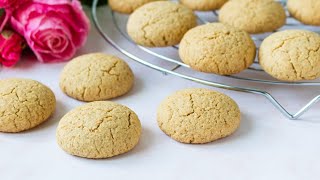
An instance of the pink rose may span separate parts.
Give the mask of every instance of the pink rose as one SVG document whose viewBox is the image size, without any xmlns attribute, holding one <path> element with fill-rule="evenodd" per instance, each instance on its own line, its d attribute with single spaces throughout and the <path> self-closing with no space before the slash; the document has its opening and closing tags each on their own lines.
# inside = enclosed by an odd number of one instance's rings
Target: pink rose
<svg viewBox="0 0 320 180">
<path fill-rule="evenodd" d="M 80 2 L 77 0 L 32 0 L 23 4 L 12 13 L 11 22 L 12 28 L 22 35 L 24 36 L 29 46 L 33 51 L 37 57 L 39 61 L 43 62 L 62 61 L 69 60 L 74 56 L 77 49 L 83 46 L 87 38 L 90 26 L 89 21 L 82 9 Z"/>
<path fill-rule="evenodd" d="M 4 13 L 3 14 L 0 18 L 0 33 L 3 30 L 10 18 L 13 11 L 17 8 L 22 4 L 31 0 L 0 0 L 0 9 L 4 9 Z"/>
<path fill-rule="evenodd" d="M 23 47 L 24 41 L 22 37 L 16 33 L 10 30 L 5 30 L 1 32 L 0 37 L 0 63 L 7 67 L 9 67 L 13 66 L 19 61 Z"/>
<path fill-rule="evenodd" d="M 21 4 L 29 0 L 0 0 L 0 8 L 4 8 L 6 9 L 11 8 L 15 8 L 19 6 Z"/>
</svg>

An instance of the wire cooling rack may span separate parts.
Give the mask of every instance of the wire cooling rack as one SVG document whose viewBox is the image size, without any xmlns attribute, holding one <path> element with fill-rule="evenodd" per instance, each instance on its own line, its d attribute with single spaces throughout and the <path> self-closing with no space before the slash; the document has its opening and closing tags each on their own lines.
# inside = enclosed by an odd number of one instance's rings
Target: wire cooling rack
<svg viewBox="0 0 320 180">
<path fill-rule="evenodd" d="M 274 98 L 269 92 L 255 88 L 230 85 L 213 80 L 218 76 L 213 74 L 210 78 L 204 79 L 197 76 L 201 72 L 196 72 L 178 58 L 178 46 L 174 46 L 165 48 L 148 48 L 137 45 L 133 42 L 131 40 L 126 32 L 125 23 L 119 23 L 127 21 L 128 16 L 119 14 L 112 11 L 108 8 L 108 12 L 103 12 L 103 16 L 99 16 L 97 5 L 100 0 L 94 0 L 92 8 L 92 16 L 94 24 L 101 36 L 111 45 L 116 49 L 128 57 L 148 67 L 161 72 L 206 85 L 218 88 L 241 92 L 256 94 L 267 98 L 283 115 L 292 120 L 298 119 L 314 105 L 320 100 L 320 95 L 315 97 L 296 113 L 291 113 Z M 320 81 L 284 82 L 278 81 L 267 75 L 261 68 L 257 60 L 256 60 L 252 66 L 243 73 L 224 77 L 226 78 L 237 79 L 235 80 L 269 85 L 300 86 L 316 87 L 320 86 Z M 294 19 L 287 13 L 288 16 L 286 25 L 282 29 L 293 29 L 299 27 L 299 29 L 305 29 L 319 32 L 320 27 L 315 27 L 303 25 Z M 200 24 L 217 21 L 218 13 L 216 10 L 211 12 L 201 12 L 197 13 L 199 25 Z M 258 48 L 265 37 L 272 33 L 263 33 L 265 34 L 252 35 L 252 37 Z M 109 26 L 107 30 L 103 29 L 106 20 L 111 21 L 112 27 Z M 140 54 L 149 55 L 148 60 L 140 58 L 136 54 Z M 123 41 L 127 43 L 129 42 L 133 47 L 128 48 L 125 44 L 121 44 Z M 285 1 L 279 1 L 285 7 Z"/>
</svg>

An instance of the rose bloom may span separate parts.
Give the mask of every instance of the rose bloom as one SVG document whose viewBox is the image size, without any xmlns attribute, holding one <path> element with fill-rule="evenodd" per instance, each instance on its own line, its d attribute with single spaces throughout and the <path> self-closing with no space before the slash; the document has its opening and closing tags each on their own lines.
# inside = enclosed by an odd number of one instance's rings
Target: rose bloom
<svg viewBox="0 0 320 180">
<path fill-rule="evenodd" d="M 90 26 L 89 21 L 82 9 L 80 2 L 77 0 L 32 0 L 26 2 L 13 11 L 12 16 L 10 20 L 12 28 L 22 35 L 23 35 L 27 43 L 37 57 L 39 61 L 43 62 L 62 61 L 69 60 L 74 56 L 77 49 L 84 45 L 87 38 Z"/>
<path fill-rule="evenodd" d="M 0 0 L 0 8 L 4 8 L 8 9 L 9 8 L 13 8 L 17 7 L 21 4 L 30 0 Z"/>
<path fill-rule="evenodd" d="M 10 30 L 5 30 L 1 32 L 0 37 L 0 63 L 4 66 L 9 67 L 13 66 L 19 61 L 23 48 L 24 41 L 22 37 L 18 34 Z"/>
<path fill-rule="evenodd" d="M 31 0 L 0 0 L 0 9 L 3 9 L 3 14 L 1 14 L 0 21 L 0 33 L 4 29 L 11 16 L 12 12 L 22 4 Z"/>
</svg>

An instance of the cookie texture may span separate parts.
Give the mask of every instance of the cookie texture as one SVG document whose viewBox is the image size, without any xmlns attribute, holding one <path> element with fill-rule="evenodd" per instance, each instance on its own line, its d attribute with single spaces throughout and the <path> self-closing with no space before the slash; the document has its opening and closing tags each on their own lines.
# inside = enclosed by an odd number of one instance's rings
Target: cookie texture
<svg viewBox="0 0 320 180">
<path fill-rule="evenodd" d="M 121 59 L 117 57 L 100 53 L 94 53 L 81 56 L 74 59 L 65 66 L 61 74 L 60 79 L 60 86 L 63 92 L 64 92 L 69 96 L 82 101 L 90 101 L 105 100 L 117 97 L 125 94 L 132 88 L 134 81 L 134 76 L 129 66 Z"/>
<path fill-rule="evenodd" d="M 235 28 L 231 26 L 220 23 L 211 23 L 196 27 L 187 32 L 180 44 L 179 53 L 181 60 L 189 65 L 194 69 L 203 72 L 225 75 L 236 74 L 248 68 L 254 61 L 256 52 L 256 48 L 254 43 L 249 34 L 244 31 Z"/>
<path fill-rule="evenodd" d="M 261 45 L 259 52 L 259 60 L 260 64 L 265 71 L 274 77 L 280 80 L 287 81 L 312 80 L 320 77 L 320 36 L 316 33 L 304 30 L 285 30 L 287 31 L 278 32 L 271 35 L 264 40 Z"/>
<path fill-rule="evenodd" d="M 69 154 L 81 157 L 95 159 L 108 158 L 128 152 L 136 146 L 139 140 L 141 133 L 141 124 L 136 114 L 128 108 L 122 105 L 111 102 L 103 101 L 99 102 L 92 102 L 76 108 L 65 115 L 60 121 L 56 133 L 57 141 L 60 147 Z"/>
<path fill-rule="evenodd" d="M 156 2 L 148 3 L 135 11 L 129 18 L 127 26 L 127 30 L 129 35 L 133 41 L 140 45 L 150 47 L 162 47 L 175 45 L 179 43 L 186 32 L 197 25 L 196 17 L 192 11 L 188 8 L 180 4 L 174 2 L 166 1 L 158 1 Z"/>
<path fill-rule="evenodd" d="M 231 25 L 239 29 L 244 30 L 250 33 L 255 34 L 267 32 L 271 32 L 281 27 L 285 24 L 286 20 L 286 16 L 285 11 L 281 4 L 273 0 L 231 0 L 224 5 L 221 9 L 219 15 L 219 21 L 226 24 Z"/>
<path fill-rule="evenodd" d="M 180 0 L 180 2 L 189 8 L 193 10 L 204 11 L 216 10 L 221 8 L 228 0 L 195 0 Z"/>
<path fill-rule="evenodd" d="M 223 94 L 214 91 L 203 89 L 186 89 L 177 92 L 165 99 L 159 106 L 157 116 L 158 124 L 162 131 L 175 140 L 179 142 L 186 143 L 199 144 L 208 143 L 227 136 L 233 133 L 239 127 L 241 114 L 238 105 L 229 97 Z"/>
<path fill-rule="evenodd" d="M 27 130 L 37 126 L 47 120 L 53 113 L 55 109 L 56 104 L 56 100 L 54 94 L 49 88 L 42 84 L 36 81 L 27 79 L 20 79 L 16 78 L 14 79 L 4 79 L 0 80 L 0 132 L 4 132 L 15 133 Z"/>
<path fill-rule="evenodd" d="M 109 0 L 108 3 L 112 10 L 122 13 L 126 14 L 130 14 L 131 13 L 138 8 L 145 4 L 155 1 L 160 1 L 158 0 Z"/>
<path fill-rule="evenodd" d="M 296 19 L 300 21 L 305 24 L 311 25 L 315 25 L 319 26 L 320 24 L 320 1 L 318 0 L 288 0 L 287 5 L 289 11 L 292 16 Z"/>
</svg>

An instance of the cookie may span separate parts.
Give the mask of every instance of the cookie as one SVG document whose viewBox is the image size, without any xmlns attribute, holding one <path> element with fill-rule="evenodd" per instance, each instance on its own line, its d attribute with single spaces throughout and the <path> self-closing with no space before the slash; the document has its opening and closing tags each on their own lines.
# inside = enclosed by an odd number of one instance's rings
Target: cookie
<svg viewBox="0 0 320 180">
<path fill-rule="evenodd" d="M 128 108 L 122 105 L 111 102 L 103 101 L 98 102 L 92 102 L 76 108 L 65 115 L 60 121 L 56 133 L 57 141 L 60 147 L 69 154 L 81 157 L 95 159 L 108 158 L 128 152 L 136 146 L 139 140 L 141 133 L 141 124 L 136 114 Z"/>
<path fill-rule="evenodd" d="M 155 1 L 160 1 L 158 0 L 109 0 L 108 2 L 111 9 L 118 12 L 128 14 L 132 13 L 135 10 L 145 4 Z"/>
<path fill-rule="evenodd" d="M 318 0 L 302 0 L 304 1 L 298 0 L 288 0 L 287 5 L 289 11 L 292 16 L 296 19 L 300 21 L 305 24 L 309 25 L 313 25 L 320 26 L 320 1 Z"/>
<path fill-rule="evenodd" d="M 287 81 L 312 80 L 320 77 L 320 36 L 316 33 L 304 30 L 288 30 L 275 33 L 266 38 L 262 43 L 259 52 L 259 60 L 260 64 L 265 71 L 272 76 L 280 80 Z"/>
<path fill-rule="evenodd" d="M 175 45 L 179 44 L 184 34 L 190 29 L 197 25 L 196 17 L 192 11 L 188 8 L 180 4 L 174 2 L 166 1 L 159 1 L 155 2 L 149 3 L 134 11 L 129 18 L 127 26 L 127 30 L 129 35 L 133 41 L 140 45 L 150 47 L 162 47 Z"/>
<path fill-rule="evenodd" d="M 249 34 L 244 31 L 235 28 L 231 26 L 218 23 L 211 23 L 196 27 L 187 32 L 180 44 L 179 53 L 181 60 L 194 69 L 203 72 L 225 75 L 236 74 L 246 69 L 254 62 L 256 50 L 255 45 Z"/>
<path fill-rule="evenodd" d="M 177 92 L 165 99 L 158 108 L 157 118 L 160 129 L 166 134 L 178 142 L 196 144 L 208 143 L 230 135 L 239 127 L 241 114 L 238 105 L 229 97 L 223 94 L 214 91 L 203 89 L 186 89 Z"/>
<path fill-rule="evenodd" d="M 193 10 L 202 11 L 207 11 L 220 9 L 228 0 L 196 0 L 180 0 L 180 2 L 189 8 Z"/>
<path fill-rule="evenodd" d="M 6 79 L 0 80 L 0 132 L 4 132 L 15 133 L 23 131 L 28 130 L 37 126 L 47 120 L 53 113 L 55 109 L 56 105 L 56 100 L 54 95 L 52 91 L 47 87 L 39 82 L 33 80 L 25 79 L 16 79 Z"/>
<path fill-rule="evenodd" d="M 233 0 L 227 2 L 221 9 L 219 13 L 219 21 L 225 24 L 231 25 L 239 29 L 247 31 L 249 33 L 255 34 L 267 32 L 271 32 L 281 27 L 285 24 L 286 20 L 286 16 L 285 11 L 281 4 L 273 0 Z"/>
<path fill-rule="evenodd" d="M 117 57 L 100 53 L 93 53 L 91 54 L 83 55 L 78 57 L 74 59 L 65 66 L 61 74 L 60 79 L 60 86 L 63 92 L 64 92 L 69 96 L 78 100 L 90 102 L 90 101 L 105 100 L 113 98 L 118 97 L 125 94 L 132 88 L 134 81 L 134 76 L 129 66 L 121 59 Z"/>
</svg>

